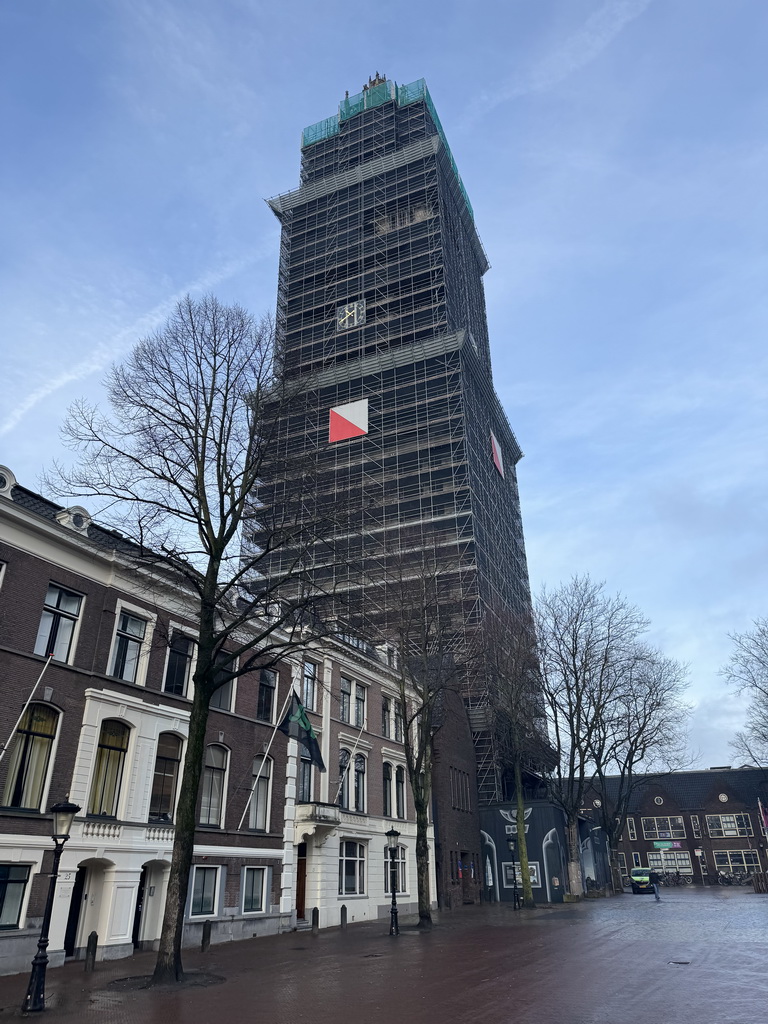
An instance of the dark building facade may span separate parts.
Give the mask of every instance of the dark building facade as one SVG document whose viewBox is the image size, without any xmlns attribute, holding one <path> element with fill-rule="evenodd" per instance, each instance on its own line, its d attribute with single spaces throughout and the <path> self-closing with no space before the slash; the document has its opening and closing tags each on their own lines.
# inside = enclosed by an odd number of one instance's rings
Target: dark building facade
<svg viewBox="0 0 768 1024">
<path fill-rule="evenodd" d="M 459 642 L 491 612 L 529 620 L 530 596 L 515 466 L 522 454 L 494 390 L 482 278 L 488 265 L 465 190 L 424 80 L 401 86 L 376 75 L 360 93 L 342 100 L 337 113 L 303 132 L 300 187 L 268 202 L 282 224 L 277 319 L 282 380 L 292 383 L 300 397 L 279 423 L 273 475 L 266 474 L 260 498 L 266 508 L 295 506 L 291 514 L 311 516 L 321 503 L 344 509 L 346 521 L 310 552 L 310 572 L 336 595 L 343 595 L 350 617 L 379 623 L 398 613 L 393 577 L 423 572 L 425 563 L 439 563 L 443 577 L 452 576 L 451 609 Z M 482 682 L 466 688 L 465 697 L 475 740 L 481 801 L 501 799 L 499 763 L 485 709 L 487 698 Z M 305 468 L 291 476 L 290 466 L 305 467 L 312 466 L 312 493 L 307 493 Z"/>
</svg>

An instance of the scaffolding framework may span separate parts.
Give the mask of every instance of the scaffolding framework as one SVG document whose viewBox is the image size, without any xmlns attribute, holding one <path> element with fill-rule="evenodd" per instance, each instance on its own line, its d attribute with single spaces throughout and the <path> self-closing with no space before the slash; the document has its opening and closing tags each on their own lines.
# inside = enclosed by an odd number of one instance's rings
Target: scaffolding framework
<svg viewBox="0 0 768 1024">
<path fill-rule="evenodd" d="M 282 225 L 278 295 L 277 329 L 282 375 L 298 387 L 302 399 L 279 427 L 272 478 L 266 473 L 259 497 L 265 508 L 292 504 L 291 485 L 282 467 L 311 459 L 315 507 L 344 507 L 346 522 L 312 548 L 310 563 L 317 578 L 346 601 L 346 611 L 365 608 L 359 622 L 384 621 L 397 611 L 386 583 L 392 562 L 416 567 L 427 551 L 441 556 L 455 578 L 457 634 L 471 632 L 495 607 L 529 619 L 531 605 L 515 467 L 522 454 L 493 387 L 482 277 L 489 267 L 465 189 L 424 80 L 400 86 L 379 77 L 360 93 L 343 99 L 337 114 L 303 130 L 300 187 L 268 201 Z M 475 738 L 483 801 L 500 798 L 499 764 L 504 755 L 484 685 L 475 683 L 464 693 Z M 368 399 L 368 433 L 333 445 L 328 442 L 328 410 L 361 399 Z M 339 311 L 354 303 L 363 314 L 348 327 L 339 325 Z M 494 460 L 491 435 L 503 453 L 503 474 Z M 274 559 L 290 559 L 288 550 Z"/>
</svg>

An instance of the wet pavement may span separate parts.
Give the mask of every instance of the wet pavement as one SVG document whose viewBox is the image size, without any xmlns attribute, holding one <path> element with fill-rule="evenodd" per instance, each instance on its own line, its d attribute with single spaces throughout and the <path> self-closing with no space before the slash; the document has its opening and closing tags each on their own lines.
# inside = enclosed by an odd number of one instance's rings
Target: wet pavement
<svg viewBox="0 0 768 1024">
<path fill-rule="evenodd" d="M 337 1024 L 624 1024 L 759 1024 L 768 1019 L 768 896 L 755 895 L 749 888 L 663 889 L 661 903 L 646 895 L 628 895 L 515 913 L 505 906 L 468 907 L 442 916 L 430 934 L 405 926 L 398 939 L 387 935 L 388 921 L 349 926 L 347 931 L 302 932 L 211 947 L 208 952 L 186 951 L 185 969 L 204 972 L 213 984 L 169 990 L 133 990 L 118 980 L 152 973 L 154 954 L 140 954 L 126 960 L 99 963 L 94 974 L 84 974 L 82 962 L 48 971 L 49 1022 L 109 1024 L 238 1024 L 242 1022 Z M 0 977 L 0 1021 L 17 1015 L 26 989 L 26 976 Z"/>
</svg>

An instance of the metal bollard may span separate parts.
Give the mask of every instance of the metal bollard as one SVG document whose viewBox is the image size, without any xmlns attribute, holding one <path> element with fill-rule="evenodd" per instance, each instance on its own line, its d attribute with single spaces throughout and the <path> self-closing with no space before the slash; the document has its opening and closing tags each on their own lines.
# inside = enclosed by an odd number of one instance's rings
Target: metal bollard
<svg viewBox="0 0 768 1024">
<path fill-rule="evenodd" d="M 342 905 L 340 909 L 340 921 L 342 930 L 346 929 L 347 925 L 347 909 L 346 905 Z"/>
<path fill-rule="evenodd" d="M 201 948 L 201 952 L 206 952 L 210 946 L 211 940 L 211 933 L 212 923 L 209 919 L 203 922 Z"/>
<path fill-rule="evenodd" d="M 319 908 L 315 907 L 312 909 L 311 920 L 312 935 L 318 935 L 319 931 Z"/>
<path fill-rule="evenodd" d="M 98 941 L 98 935 L 96 931 L 92 931 L 88 936 L 84 968 L 85 972 L 92 972 L 95 968 L 95 964 Z"/>
</svg>

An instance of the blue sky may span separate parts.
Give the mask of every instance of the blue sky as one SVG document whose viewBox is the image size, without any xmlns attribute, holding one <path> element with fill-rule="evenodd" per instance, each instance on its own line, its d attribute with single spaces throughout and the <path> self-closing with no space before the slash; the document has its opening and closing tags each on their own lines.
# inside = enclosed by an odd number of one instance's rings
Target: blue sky
<svg viewBox="0 0 768 1024">
<path fill-rule="evenodd" d="M 717 675 L 730 650 L 727 634 L 766 614 L 766 466 L 768 79 L 765 74 L 768 6 L 758 0 L 509 0 L 502 2 L 267 4 L 250 0 L 1 0 L 0 5 L 0 118 L 5 146 L 0 168 L 0 333 L 4 386 L 0 395 L 0 460 L 33 489 L 44 466 L 61 451 L 57 432 L 69 403 L 83 394 L 98 401 L 103 370 L 163 319 L 178 296 L 208 291 L 260 313 L 274 309 L 279 228 L 263 199 L 297 186 L 301 128 L 334 113 L 339 100 L 378 70 L 402 83 L 425 76 L 469 194 L 492 267 L 486 283 L 496 386 L 526 456 L 518 468 L 533 589 L 585 571 L 623 593 L 652 619 L 654 642 L 690 665 L 695 713 L 692 740 L 701 766 L 733 763 L 727 741 L 741 722 L 742 708 Z"/>
</svg>

